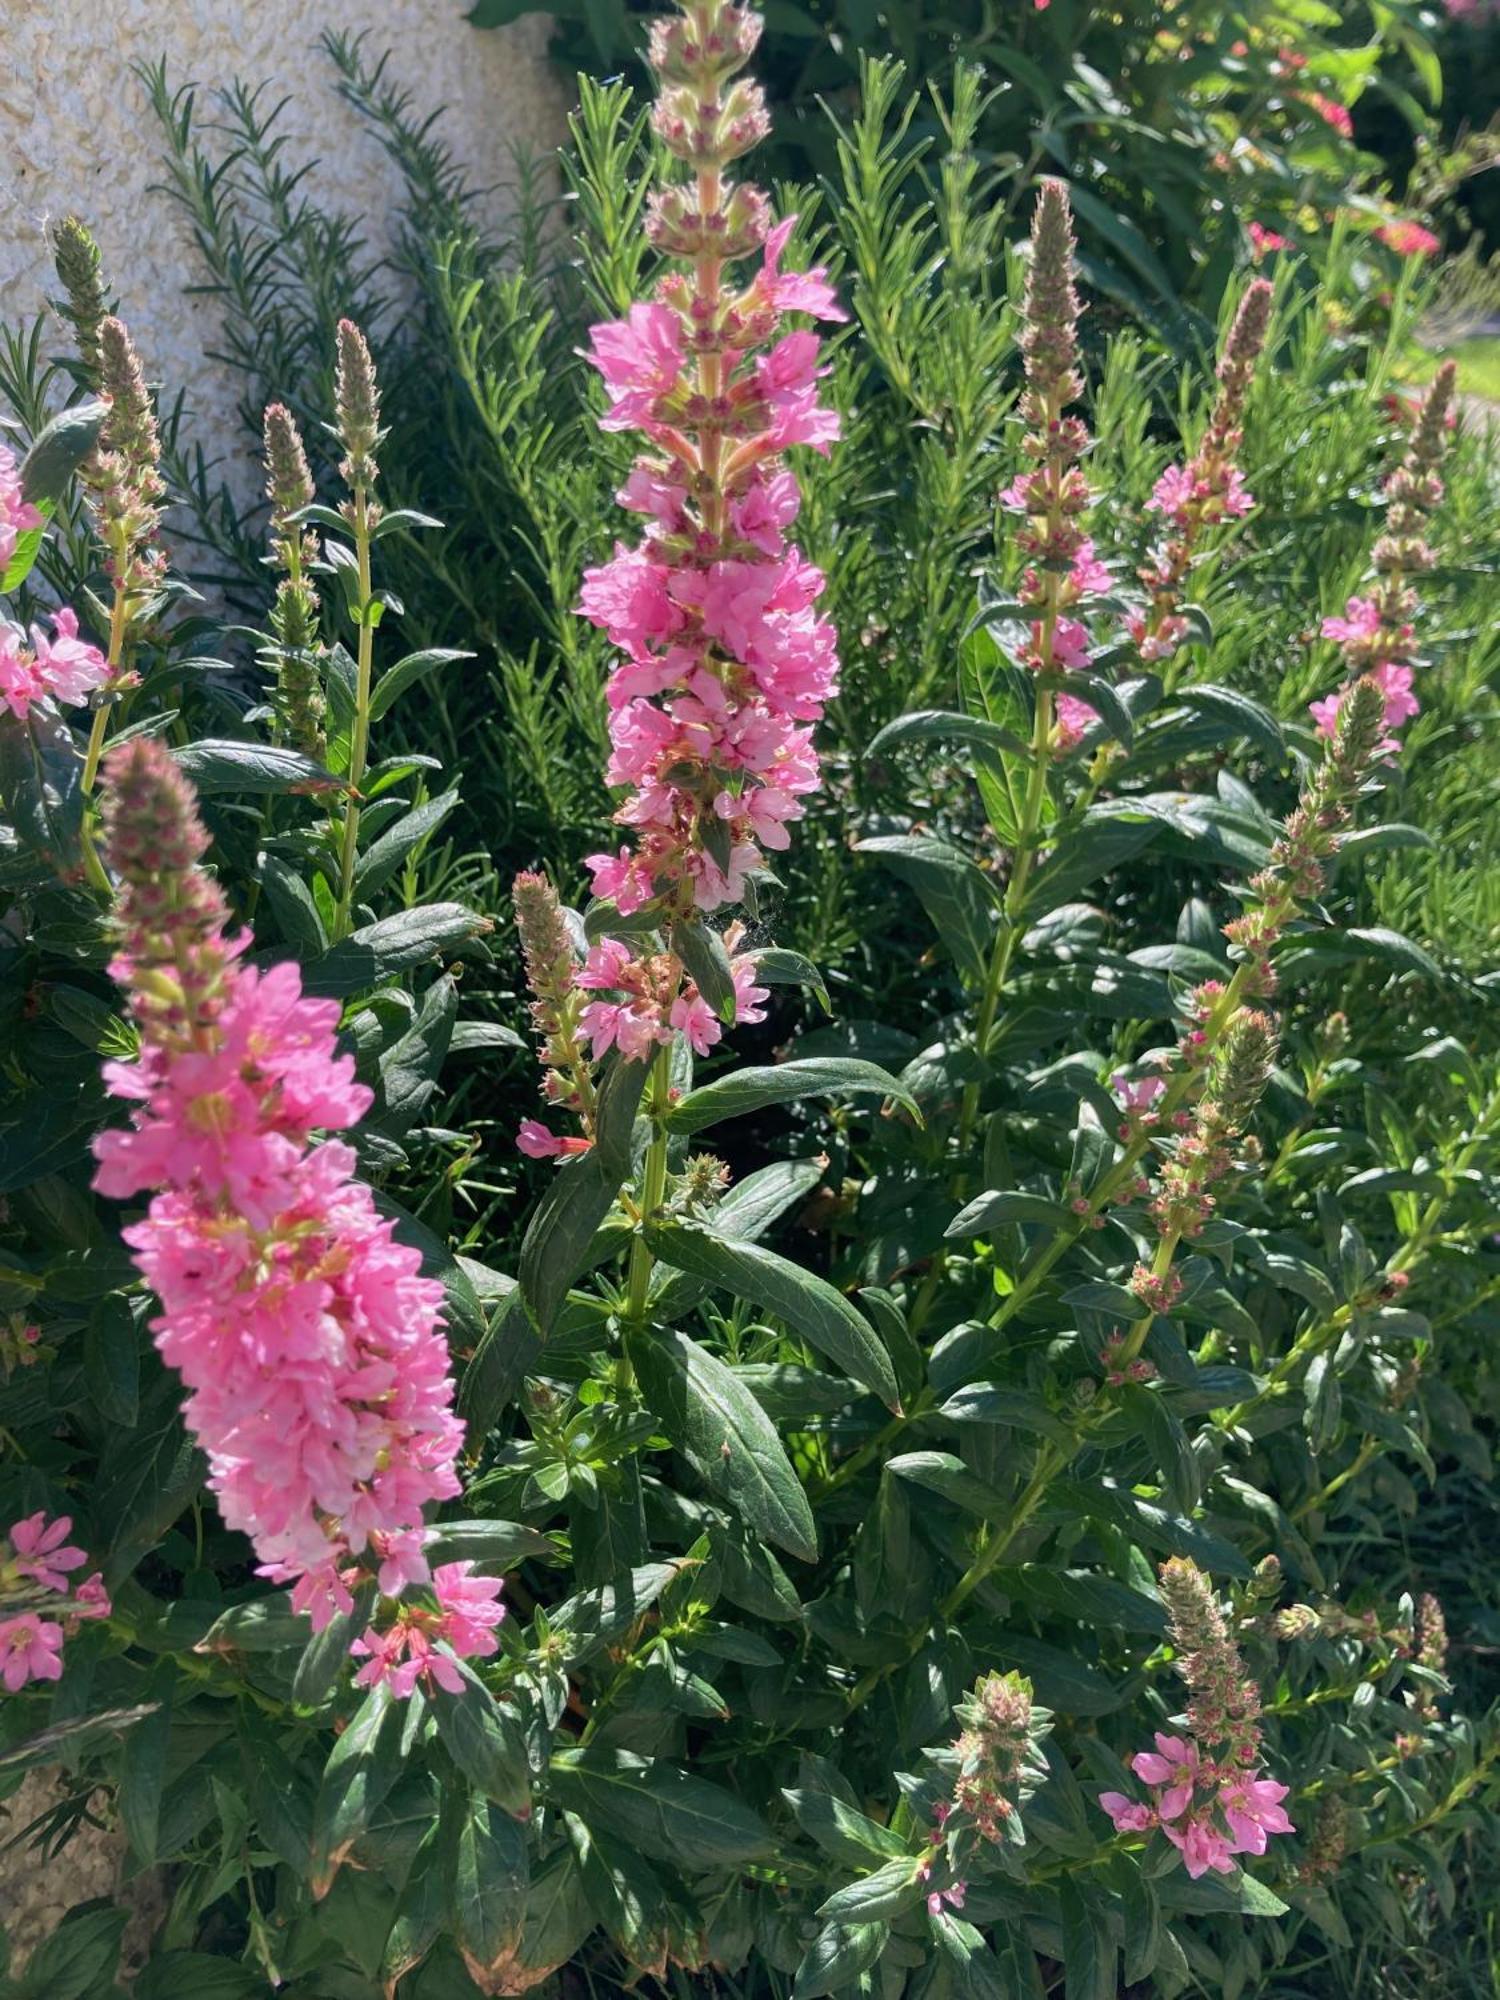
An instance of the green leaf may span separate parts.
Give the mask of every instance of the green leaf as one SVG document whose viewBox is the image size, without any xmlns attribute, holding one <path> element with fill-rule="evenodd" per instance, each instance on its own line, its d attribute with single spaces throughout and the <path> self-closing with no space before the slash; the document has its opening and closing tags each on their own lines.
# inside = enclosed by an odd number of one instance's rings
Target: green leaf
<svg viewBox="0 0 1500 2000">
<path fill-rule="evenodd" d="M 455 1695 L 438 1686 L 429 1697 L 441 1740 L 455 1763 L 479 1793 L 521 1818 L 531 1809 L 530 1776 L 525 1740 L 518 1720 L 489 1691 L 465 1663 L 454 1662 L 465 1684 L 463 1694 Z"/>
<path fill-rule="evenodd" d="M 140 1404 L 139 1388 L 140 1354 L 135 1319 L 127 1300 L 113 1293 L 99 1302 L 91 1313 L 84 1337 L 84 1377 L 96 1409 L 106 1422 L 129 1429 L 137 1422 Z"/>
<path fill-rule="evenodd" d="M 986 718 L 948 711 L 924 710 L 909 713 L 886 725 L 870 743 L 867 755 L 877 756 L 898 745 L 914 741 L 939 740 L 992 751 L 1002 750 L 1028 756 L 1030 747 L 1013 732 Z"/>
<path fill-rule="evenodd" d="M 433 834 L 459 803 L 459 793 L 455 789 L 412 809 L 383 831 L 360 857 L 355 875 L 355 894 L 365 901 L 381 888 L 422 842 Z"/>
<path fill-rule="evenodd" d="M 847 1989 L 879 1959 L 889 1937 L 889 1928 L 882 1923 L 827 1924 L 809 1946 L 797 1970 L 793 1987 L 793 2000 L 811 2000 Z"/>
<path fill-rule="evenodd" d="M 465 906 L 454 903 L 435 903 L 404 911 L 361 928 L 334 946 L 325 956 L 303 969 L 303 989 L 311 995 L 341 998 L 368 991 L 385 980 L 451 954 L 460 955 L 475 948 L 476 942 L 493 928 L 492 920 Z"/>
<path fill-rule="evenodd" d="M 113 1975 L 118 1964 L 120 1944 L 128 1913 L 123 1909 L 114 1908 L 88 1909 L 66 1916 L 58 1929 L 34 1950 L 25 1973 L 12 1989 L 17 2000 L 69 2000 L 82 2000 L 98 1991 Z"/>
<path fill-rule="evenodd" d="M 919 1116 L 916 1101 L 900 1082 L 875 1064 L 853 1058 L 829 1057 L 795 1060 L 774 1066 L 742 1068 L 689 1093 L 670 1113 L 666 1122 L 670 1131 L 688 1136 L 730 1118 L 738 1117 L 772 1104 L 801 1100 L 810 1097 L 860 1093 L 892 1098 Z"/>
<path fill-rule="evenodd" d="M 1212 684 L 1196 684 L 1181 690 L 1177 698 L 1184 706 L 1197 713 L 1205 714 L 1223 725 L 1228 732 L 1243 735 L 1270 758 L 1279 762 L 1285 755 L 1285 742 L 1280 725 L 1272 713 L 1261 704 L 1237 690 Z"/>
<path fill-rule="evenodd" d="M 407 1703 L 393 1700 L 387 1685 L 381 1683 L 368 1692 L 336 1742 L 326 1764 L 314 1811 L 309 1873 L 314 1898 L 322 1898 L 330 1888 L 339 1867 L 370 1822 L 373 1813 L 402 1773 L 400 1746 L 407 1720 Z"/>
<path fill-rule="evenodd" d="M 856 852 L 876 855 L 915 892 L 958 967 L 977 982 L 985 978 L 996 930 L 995 898 L 989 882 L 973 863 L 952 845 L 927 835 L 894 835 L 869 838 L 856 843 Z"/>
<path fill-rule="evenodd" d="M 674 1267 L 724 1287 L 780 1319 L 899 1414 L 899 1397 L 893 1368 L 886 1347 L 860 1313 L 832 1285 L 760 1245 L 723 1238 L 713 1228 L 686 1222 L 672 1222 L 646 1227 L 648 1247 Z"/>
<path fill-rule="evenodd" d="M 826 1921 L 850 1924 L 875 1922 L 894 1918 L 915 1905 L 926 1894 L 922 1876 L 928 1865 L 928 1856 L 918 1855 L 894 1859 L 855 1882 L 836 1892 L 819 1905 L 818 1915 Z"/>
<path fill-rule="evenodd" d="M 1201 1469 L 1184 1428 L 1159 1391 L 1128 1384 L 1119 1392 L 1123 1409 L 1146 1440 L 1160 1470 L 1169 1495 L 1184 1514 L 1191 1514 L 1201 1500 L 1202 1486 Z"/>
<path fill-rule="evenodd" d="M 1161 826 L 1157 820 L 1132 814 L 1129 808 L 1104 807 L 1091 809 L 1082 823 L 1060 838 L 1051 854 L 1034 875 L 1025 902 L 1025 913 L 1031 920 L 1069 900 L 1104 873 L 1142 852 L 1156 838 Z"/>
<path fill-rule="evenodd" d="M 729 956 L 721 936 L 698 919 L 686 919 L 673 925 L 670 935 L 671 950 L 677 955 L 705 1001 L 721 1021 L 731 1025 L 735 1018 L 736 998 Z"/>
<path fill-rule="evenodd" d="M 0 704 L 0 794 L 7 819 L 26 848 L 56 874 L 71 874 L 82 864 L 80 840 L 83 814 L 82 761 L 69 726 L 49 702 L 33 708 L 23 722 Z"/>
<path fill-rule="evenodd" d="M 341 781 L 318 762 L 288 747 L 230 739 L 203 738 L 172 751 L 177 763 L 200 796 L 218 793 L 280 794 L 295 791 L 315 793 L 341 789 Z"/>
<path fill-rule="evenodd" d="M 664 1590 L 693 1565 L 681 1560 L 644 1564 L 609 1582 L 582 1591 L 547 1613 L 552 1633 L 559 1638 L 565 1664 L 572 1668 L 584 1663 L 618 1641 L 642 1619 Z"/>
<path fill-rule="evenodd" d="M 911 1859 L 906 1844 L 888 1828 L 871 1819 L 831 1791 L 808 1786 L 787 1789 L 782 1793 L 803 1830 L 828 1857 L 847 1867 L 865 1870 L 873 1859 L 878 1865 L 897 1858 L 905 1865 Z"/>
<path fill-rule="evenodd" d="M 76 471 L 96 445 L 111 405 L 103 399 L 89 399 L 58 412 L 35 437 L 20 466 L 21 497 L 34 505 L 62 500 Z"/>
<path fill-rule="evenodd" d="M 220 1956 L 192 1951 L 173 1951 L 153 1957 L 132 1982 L 133 2000 L 264 2000 L 266 1989 L 263 1976 L 246 1966 Z"/>
<path fill-rule="evenodd" d="M 472 1977 L 484 1992 L 495 1990 L 491 1982 L 517 1950 L 524 1925 L 529 1881 L 528 1853 L 525 1833 L 514 1821 L 480 1801 L 473 1804 L 459 1830 L 452 1878 L 452 1904 L 456 1940 Z"/>
<path fill-rule="evenodd" d="M 550 1333 L 574 1280 L 585 1270 L 598 1228 L 610 1211 L 630 1165 L 630 1135 L 649 1064 L 617 1061 L 605 1079 L 598 1103 L 598 1140 L 592 1152 L 560 1168 L 527 1227 L 519 1258 L 520 1290 L 543 1337 Z"/>
<path fill-rule="evenodd" d="M 754 952 L 756 981 L 768 985 L 794 985 L 807 987 L 811 990 L 825 1013 L 831 1013 L 831 1002 L 823 976 L 815 964 L 801 953 L 785 948 L 769 947 Z"/>
<path fill-rule="evenodd" d="M 1008 1505 L 1005 1496 L 987 1481 L 976 1475 L 954 1454 L 938 1451 L 917 1451 L 900 1455 L 887 1461 L 884 1469 L 887 1474 L 916 1484 L 987 1520 L 1004 1518 Z"/>
<path fill-rule="evenodd" d="M 1066 2000 L 1117 2000 L 1116 1959 L 1106 1915 L 1093 1892 L 1076 1886 L 1069 1878 L 1063 1876 L 1058 1889 L 1062 1917 Z"/>
<path fill-rule="evenodd" d="M 407 655 L 387 670 L 375 683 L 371 696 L 369 714 L 372 722 L 379 720 L 402 694 L 438 668 L 457 661 L 476 657 L 473 653 L 459 649 L 431 648 Z"/>
<path fill-rule="evenodd" d="M 550 1537 L 526 1525 L 499 1519 L 462 1519 L 441 1521 L 428 1531 L 427 1555 L 434 1564 L 468 1559 L 490 1574 L 507 1570 L 530 1558 L 556 1562 L 558 1550 Z"/>
<path fill-rule="evenodd" d="M 305 1645 L 312 1635 L 308 1615 L 292 1610 L 288 1592 L 278 1592 L 234 1606 L 221 1614 L 193 1650 L 201 1654 L 219 1653 L 225 1656 L 276 1651 Z"/>
<path fill-rule="evenodd" d="M 355 1609 L 348 1613 L 336 1613 L 321 1632 L 313 1635 L 307 1642 L 293 1676 L 292 1699 L 299 1706 L 318 1707 L 323 1703 L 338 1682 L 347 1663 L 349 1647 L 362 1631 L 369 1618 L 373 1593 L 373 1585 L 360 1587 L 355 1593 Z"/>
<path fill-rule="evenodd" d="M 1000 1225 L 1011 1222 L 1030 1223 L 1052 1228 L 1064 1227 L 1070 1220 L 1068 1212 L 1061 1203 L 1039 1195 L 1022 1192 L 991 1191 L 980 1195 L 969 1202 L 944 1232 L 946 1238 L 957 1240 L 986 1234 Z"/>
<path fill-rule="evenodd" d="M 172 1669 L 159 1669 L 150 1689 L 158 1705 L 126 1737 L 121 1769 L 118 1805 L 122 1823 L 134 1855 L 148 1866 L 158 1859 L 157 1843 L 172 1724 Z"/>
<path fill-rule="evenodd" d="M 671 1765 L 624 1752 L 589 1750 L 560 1752 L 551 1762 L 550 1787 L 555 1800 L 590 1825 L 621 1838 L 645 1856 L 697 1872 L 716 1866 L 732 1867 L 769 1857 L 773 1851 L 772 1833 L 759 1814 L 732 1793 Z"/>
<path fill-rule="evenodd" d="M 811 1509 L 774 1426 L 751 1392 L 725 1364 L 675 1328 L 631 1331 L 626 1342 L 650 1410 L 710 1488 L 724 1497 L 750 1527 L 770 1541 L 808 1562 L 817 1559 L 817 1537 Z"/>
<path fill-rule="evenodd" d="M 541 1357 L 542 1347 L 527 1310 L 518 1285 L 496 1311 L 459 1380 L 457 1410 L 465 1422 L 471 1447 L 475 1449 L 517 1395 L 525 1377 Z"/>
<path fill-rule="evenodd" d="M 299 1876 L 305 1873 L 311 1853 L 314 1793 L 303 1769 L 293 1765 L 282 1747 L 277 1731 L 261 1712 L 246 1704 L 241 1707 L 237 1725 L 246 1797 L 256 1820 L 260 1840 Z"/>
<path fill-rule="evenodd" d="M 91 1715 L 53 1724 L 0 1750 L 0 1772 L 16 1772 L 47 1764 L 53 1764 L 101 1734 L 114 1738 L 155 1713 L 155 1703 L 146 1703 L 134 1707 L 101 1710 Z"/>
<path fill-rule="evenodd" d="M 451 1919 L 455 1900 L 451 1880 L 451 1860 L 447 1830 L 440 1821 L 429 1829 L 417 1851 L 400 1892 L 392 1925 L 384 1946 L 381 1963 L 381 1976 L 393 1986 L 420 1963 Z"/>
</svg>

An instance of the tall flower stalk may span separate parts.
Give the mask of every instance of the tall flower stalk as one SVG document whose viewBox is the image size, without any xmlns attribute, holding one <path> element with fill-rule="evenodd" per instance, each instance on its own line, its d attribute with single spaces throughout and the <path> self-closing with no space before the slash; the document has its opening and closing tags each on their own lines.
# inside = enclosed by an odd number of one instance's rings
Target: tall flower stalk
<svg viewBox="0 0 1500 2000">
<path fill-rule="evenodd" d="M 588 356 L 609 393 L 602 429 L 642 433 L 646 443 L 617 499 L 647 523 L 641 540 L 585 574 L 579 609 L 619 650 L 607 684 L 611 752 L 606 779 L 627 794 L 615 814 L 626 840 L 587 861 L 601 908 L 582 957 L 560 945 L 559 916 L 539 878 L 519 877 L 516 898 L 552 1103 L 579 1120 L 577 1139 L 527 1120 L 519 1142 L 529 1154 L 561 1158 L 593 1143 L 594 1068 L 608 1056 L 651 1064 L 644 1108 L 654 1124 L 634 1208 L 648 1218 L 666 1199 L 670 1047 L 679 1037 L 705 1055 L 730 1023 L 762 1019 L 753 953 L 738 952 L 739 927 L 716 933 L 702 919 L 743 902 L 754 912 L 767 850 L 781 851 L 819 778 L 813 731 L 837 685 L 837 634 L 815 608 L 825 577 L 788 539 L 801 499 L 784 453 L 802 443 L 825 453 L 839 435 L 839 416 L 819 402 L 819 339 L 812 330 L 781 330 L 788 313 L 829 321 L 845 318 L 822 269 L 792 274 L 781 269 L 795 217 L 773 224 L 765 195 L 727 172 L 769 129 L 760 89 L 739 75 L 759 40 L 759 16 L 726 0 L 694 0 L 652 27 L 649 58 L 661 82 L 654 127 L 682 172 L 653 195 L 646 230 L 666 264 L 653 297 L 591 330 Z M 633 1248 L 626 1311 L 643 1315 L 652 1257 L 639 1236 Z M 729 273 L 754 258 L 748 278 Z"/>
<path fill-rule="evenodd" d="M 334 430 L 345 451 L 339 469 L 351 493 L 339 510 L 350 527 L 355 568 L 347 599 L 356 628 L 356 685 L 339 866 L 339 884 L 332 934 L 335 943 L 351 929 L 360 818 L 360 788 L 366 772 L 370 734 L 374 635 L 384 606 L 373 590 L 371 555 L 372 537 L 381 515 L 373 491 L 378 469 L 376 455 L 381 439 L 379 389 L 372 358 L 361 330 L 347 318 L 338 322 Z"/>
<path fill-rule="evenodd" d="M 273 402 L 264 412 L 264 454 L 273 561 L 281 572 L 271 616 L 270 664 L 275 677 L 275 699 L 279 731 L 297 750 L 321 763 L 325 754 L 324 701 L 319 676 L 320 634 L 318 596 L 308 571 L 317 551 L 316 537 L 296 519 L 315 502 L 315 490 L 302 439 L 294 419 L 284 406 Z"/>
<path fill-rule="evenodd" d="M 311 1612 L 315 1629 L 353 1607 L 353 1591 L 368 1574 L 386 1601 L 430 1584 L 422 1509 L 461 1490 L 455 1463 L 461 1441 L 440 1318 L 442 1294 L 354 1176 L 355 1154 L 344 1142 L 315 1135 L 356 1125 L 372 1099 L 335 1043 L 338 1003 L 304 998 L 294 963 L 261 970 L 243 963 L 251 935 L 231 935 L 228 904 L 201 862 L 208 845 L 191 790 L 161 744 L 136 737 L 106 759 L 105 852 L 118 881 L 116 977 L 125 989 L 141 1043 L 138 1060 L 105 1065 L 108 1089 L 134 1107 L 130 1126 L 98 1135 L 96 1188 L 121 1201 L 149 1191 L 147 1212 L 122 1233 L 162 1308 L 152 1325 L 161 1355 L 187 1385 L 186 1421 L 209 1458 L 209 1481 L 227 1523 L 252 1539 L 263 1575 L 293 1585 L 293 1606 Z M 395 1605 L 360 1650 L 391 1675 L 417 1657 L 417 1672 L 396 1676 L 399 1694 L 429 1669 L 434 1634 L 453 1643 L 440 1590 L 437 1610 Z M 456 1669 L 430 1665 L 441 1685 L 457 1681 Z"/>
</svg>

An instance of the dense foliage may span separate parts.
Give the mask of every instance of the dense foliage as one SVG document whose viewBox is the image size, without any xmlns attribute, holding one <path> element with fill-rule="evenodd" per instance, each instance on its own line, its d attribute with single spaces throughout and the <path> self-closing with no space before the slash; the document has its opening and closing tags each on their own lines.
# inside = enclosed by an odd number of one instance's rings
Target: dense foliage
<svg viewBox="0 0 1500 2000">
<path fill-rule="evenodd" d="M 268 511 L 242 520 L 153 395 L 85 228 L 58 228 L 59 324 L 10 335 L 3 382 L 23 435 L 0 483 L 4 1034 L 0 1771 L 62 1766 L 44 1842 L 105 1816 L 172 1890 L 135 1994 L 418 2000 L 533 1989 L 952 1996 L 1483 1991 L 1496 1781 L 1490 1492 L 1499 1066 L 1487 1018 L 1494 939 L 1494 457 L 1438 383 L 1419 409 L 1391 388 L 1418 281 L 1371 310 L 1364 244 L 1338 231 L 1317 271 L 1280 251 L 1226 253 L 1218 330 L 1186 361 L 1135 331 L 1086 337 L 1066 189 L 989 163 L 978 69 L 915 101 L 896 63 L 866 63 L 825 184 L 768 203 L 727 171 L 760 134 L 750 14 L 698 0 L 655 38 L 655 135 L 622 87 L 585 88 L 574 138 L 570 269 L 531 202 L 514 246 L 482 239 L 451 163 L 358 45 L 330 52 L 410 178 L 402 273 L 373 273 L 242 92 L 209 147 L 191 95 L 149 78 L 267 464 Z M 116 1992 L 123 1910 L 86 1906 L 3 1989 L 23 2000 Z M 401 276 L 419 301 L 382 335 L 382 294 Z M 211 571 L 233 607 L 227 624 L 188 588 Z"/>
</svg>

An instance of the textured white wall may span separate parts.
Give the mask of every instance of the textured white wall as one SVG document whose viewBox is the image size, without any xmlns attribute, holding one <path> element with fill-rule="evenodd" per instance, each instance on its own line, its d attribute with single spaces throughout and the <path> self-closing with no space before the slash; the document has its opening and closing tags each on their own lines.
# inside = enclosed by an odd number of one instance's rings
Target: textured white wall
<svg viewBox="0 0 1500 2000">
<path fill-rule="evenodd" d="M 184 299 L 181 287 L 199 279 L 181 212 L 151 185 L 162 178 L 160 129 L 130 64 L 167 57 L 173 82 L 197 82 L 204 116 L 213 87 L 270 80 L 276 96 L 291 96 L 282 120 L 291 159 L 323 162 L 309 183 L 322 204 L 355 212 L 377 254 L 389 246 L 388 224 L 402 193 L 399 176 L 364 121 L 334 93 L 334 70 L 318 41 L 320 30 L 369 31 L 369 49 L 394 51 L 388 75 L 407 86 L 421 112 L 442 108 L 441 133 L 476 186 L 489 187 L 508 178 L 511 143 L 550 148 L 563 134 L 566 100 L 543 55 L 547 23 L 538 17 L 500 31 L 478 32 L 463 19 L 463 0 L 0 0 L 0 319 L 34 314 L 56 286 L 44 232 L 48 221 L 75 210 L 93 229 L 150 377 L 169 394 L 186 390 L 194 436 L 216 457 L 232 442 L 234 390 L 225 371 L 204 353 L 216 343 L 213 303 Z M 236 437 L 227 471 L 241 496 L 254 491 L 254 469 Z M 506 206 L 503 188 L 487 196 L 492 214 Z"/>
</svg>

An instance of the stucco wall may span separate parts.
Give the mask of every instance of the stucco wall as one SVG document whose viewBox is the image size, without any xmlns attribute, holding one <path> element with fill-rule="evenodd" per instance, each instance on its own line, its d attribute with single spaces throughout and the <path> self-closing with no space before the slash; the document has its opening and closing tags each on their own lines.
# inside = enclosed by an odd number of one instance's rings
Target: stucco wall
<svg viewBox="0 0 1500 2000">
<path fill-rule="evenodd" d="M 231 433 L 233 393 L 226 371 L 204 353 L 215 344 L 212 306 L 183 299 L 182 286 L 200 279 L 180 213 L 151 185 L 161 179 L 161 134 L 130 65 L 167 57 L 174 82 L 197 82 L 206 115 L 210 90 L 238 79 L 291 95 L 280 129 L 288 135 L 290 158 L 322 161 L 312 183 L 320 202 L 356 213 L 377 255 L 389 245 L 389 219 L 400 197 L 400 177 L 359 115 L 334 93 L 332 65 L 319 45 L 320 30 L 369 31 L 371 50 L 393 49 L 392 70 L 422 111 L 442 108 L 441 134 L 476 185 L 495 189 L 486 198 L 492 212 L 504 208 L 509 146 L 516 141 L 549 148 L 561 137 L 567 108 L 559 82 L 544 60 L 546 24 L 539 16 L 500 31 L 478 32 L 463 19 L 464 0 L 10 0 L 0 41 L 0 318 L 34 314 L 55 285 L 45 238 L 46 222 L 73 209 L 93 228 L 150 375 L 169 391 L 186 390 L 196 435 L 221 452 Z M 251 466 L 242 455 L 230 468 L 242 495 L 254 484 Z"/>
</svg>

